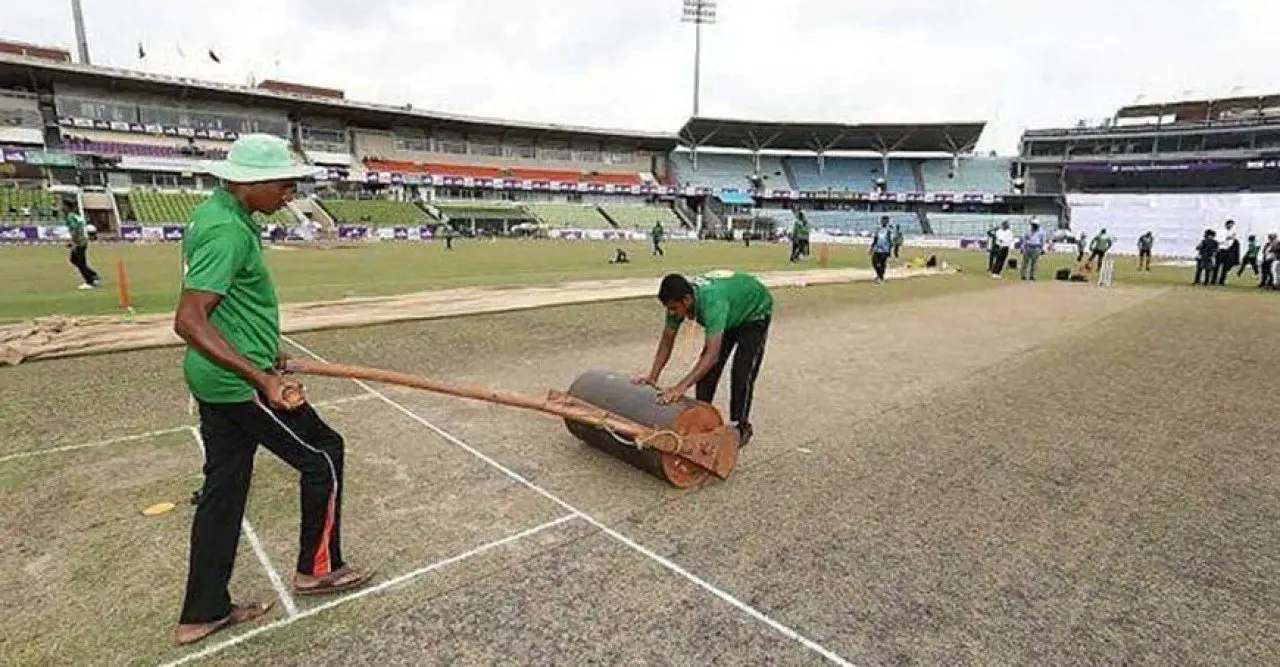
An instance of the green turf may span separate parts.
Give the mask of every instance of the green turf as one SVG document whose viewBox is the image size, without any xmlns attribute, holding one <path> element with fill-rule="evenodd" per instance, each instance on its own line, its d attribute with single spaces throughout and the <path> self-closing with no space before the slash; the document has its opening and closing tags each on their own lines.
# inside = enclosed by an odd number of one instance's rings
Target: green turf
<svg viewBox="0 0 1280 667">
<path fill-rule="evenodd" d="M 393 294 L 469 285 L 533 285 L 570 280 L 663 275 L 667 271 L 698 271 L 726 267 L 758 271 L 817 267 L 816 255 L 799 265 L 788 262 L 786 245 L 756 243 L 749 248 L 729 242 L 668 243 L 666 258 L 652 259 L 645 243 L 529 241 L 463 241 L 450 253 L 437 244 L 409 243 L 376 243 L 344 249 L 273 249 L 267 251 L 282 300 L 295 302 Z M 95 292 L 77 292 L 78 277 L 61 247 L 0 247 L 0 322 L 58 314 L 81 315 L 118 313 L 116 265 L 122 259 L 126 268 L 133 306 L 140 313 L 169 311 L 175 305 L 179 289 L 180 260 L 177 244 L 91 246 L 89 263 L 105 277 L 105 287 Z M 1116 283 L 1152 285 L 1189 285 L 1192 269 L 1156 266 L 1151 273 L 1137 273 L 1134 258 L 1117 257 Z M 870 267 L 865 246 L 830 246 L 829 267 Z M 939 256 L 971 273 L 984 272 L 985 252 L 940 250 Z M 1055 268 L 1074 265 L 1074 256 L 1062 254 L 1043 259 L 1040 279 L 1051 279 Z M 615 247 L 627 247 L 633 263 L 612 266 L 607 262 Z M 1234 286 L 1251 288 L 1257 282 L 1249 278 L 1233 278 Z M 906 256 L 924 254 L 928 249 L 907 249 Z M 1016 280 L 1016 272 L 1005 276 Z"/>
</svg>

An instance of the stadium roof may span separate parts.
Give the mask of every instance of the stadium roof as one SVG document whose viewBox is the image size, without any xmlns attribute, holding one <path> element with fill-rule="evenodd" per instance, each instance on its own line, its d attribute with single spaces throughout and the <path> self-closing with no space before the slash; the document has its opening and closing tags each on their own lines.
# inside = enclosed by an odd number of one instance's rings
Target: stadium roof
<svg viewBox="0 0 1280 667">
<path fill-rule="evenodd" d="M 688 119 L 678 135 L 683 144 L 693 147 L 745 148 L 755 150 L 821 151 L 934 152 L 966 153 L 972 151 L 985 127 L 985 122 L 971 122 L 928 124 L 872 124 L 796 123 L 703 118 Z"/>
<path fill-rule="evenodd" d="M 52 60 L 0 52 L 0 84 L 42 87 L 57 84 L 104 88 L 115 92 L 163 94 L 181 99 L 189 98 L 194 93 L 206 99 L 250 105 L 266 105 L 297 113 L 339 117 L 348 122 L 373 128 L 388 128 L 398 125 L 424 125 L 466 132 L 501 134 L 521 133 L 549 139 L 587 139 L 625 143 L 643 150 L 668 151 L 677 145 L 674 134 L 516 121 L 468 116 L 416 109 L 408 105 L 400 106 L 312 96 L 233 84 Z"/>
<path fill-rule="evenodd" d="M 1173 114 L 1180 119 L 1185 118 L 1189 120 L 1204 120 L 1211 119 L 1212 114 L 1228 111 L 1253 110 L 1280 106 L 1280 95 L 1266 95 L 1213 99 L 1189 100 L 1126 106 L 1119 109 L 1115 114 L 1115 118 L 1141 118 Z"/>
</svg>

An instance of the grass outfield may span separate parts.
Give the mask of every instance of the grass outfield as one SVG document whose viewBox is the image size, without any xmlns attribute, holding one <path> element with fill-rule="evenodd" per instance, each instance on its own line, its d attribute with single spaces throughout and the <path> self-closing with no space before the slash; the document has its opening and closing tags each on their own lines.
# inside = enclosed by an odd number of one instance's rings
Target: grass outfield
<svg viewBox="0 0 1280 667">
<path fill-rule="evenodd" d="M 787 262 L 788 246 L 758 243 L 748 248 L 736 243 L 670 243 L 665 258 L 653 259 L 644 243 L 529 241 L 459 242 L 453 252 L 444 252 L 439 244 L 407 243 L 374 243 L 357 247 L 329 250 L 294 248 L 268 250 L 281 300 L 292 302 L 330 300 L 354 296 L 374 296 L 471 285 L 534 285 L 572 280 L 663 275 L 670 270 L 691 272 L 728 267 L 751 271 L 780 270 L 816 267 L 816 255 L 800 265 Z M 80 315 L 118 313 L 115 272 L 118 259 L 126 264 L 133 306 L 140 313 L 169 311 L 176 303 L 181 265 L 177 244 L 135 245 L 91 245 L 88 261 L 107 280 L 104 289 L 88 293 L 75 290 L 79 280 L 62 247 L 0 247 L 0 322 L 57 314 Z M 1133 257 L 1117 257 L 1116 283 L 1146 285 L 1189 285 L 1193 269 L 1178 267 L 1155 267 L 1151 273 L 1137 273 Z M 829 246 L 829 267 L 870 267 L 865 246 Z M 984 273 L 985 252 L 937 251 L 939 256 L 975 275 Z M 1050 280 L 1055 269 L 1074 265 L 1074 256 L 1063 253 L 1043 259 L 1040 278 Z M 608 265 L 614 247 L 626 247 L 633 262 L 628 265 Z M 1235 286 L 1253 288 L 1257 280 L 1233 277 Z M 907 248 L 905 257 L 926 254 L 935 250 Z"/>
</svg>

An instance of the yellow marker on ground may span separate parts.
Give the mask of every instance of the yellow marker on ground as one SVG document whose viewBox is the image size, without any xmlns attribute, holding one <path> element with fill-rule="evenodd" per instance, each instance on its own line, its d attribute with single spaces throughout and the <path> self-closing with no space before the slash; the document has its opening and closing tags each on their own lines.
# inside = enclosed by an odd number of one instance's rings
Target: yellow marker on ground
<svg viewBox="0 0 1280 667">
<path fill-rule="evenodd" d="M 162 502 L 149 506 L 141 512 L 145 516 L 159 516 L 174 510 L 176 506 L 173 502 Z"/>
</svg>

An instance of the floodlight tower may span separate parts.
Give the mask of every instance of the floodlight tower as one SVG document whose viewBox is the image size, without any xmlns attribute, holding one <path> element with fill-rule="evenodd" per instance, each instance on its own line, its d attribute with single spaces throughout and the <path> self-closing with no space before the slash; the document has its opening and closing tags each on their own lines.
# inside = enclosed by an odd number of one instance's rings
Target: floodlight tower
<svg viewBox="0 0 1280 667">
<path fill-rule="evenodd" d="M 80 0 L 71 0 L 71 7 L 77 43 L 78 52 L 80 63 L 86 65 L 91 64 L 90 59 L 83 17 Z"/>
<path fill-rule="evenodd" d="M 695 27 L 694 80 L 693 91 L 693 116 L 697 118 L 699 111 L 701 37 L 701 25 L 715 23 L 717 0 L 684 0 L 681 23 L 693 23 Z"/>
</svg>

